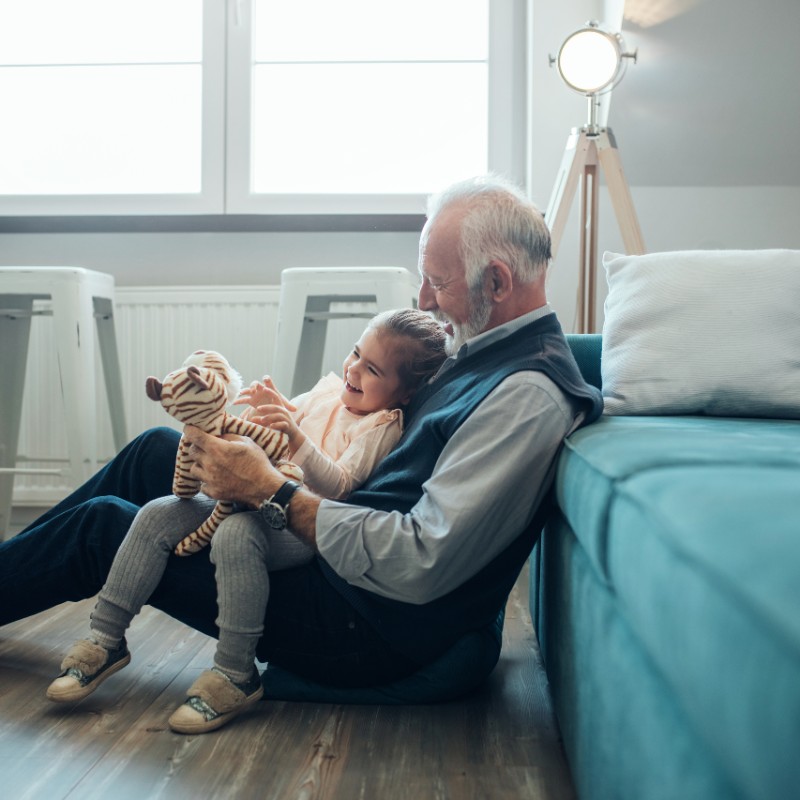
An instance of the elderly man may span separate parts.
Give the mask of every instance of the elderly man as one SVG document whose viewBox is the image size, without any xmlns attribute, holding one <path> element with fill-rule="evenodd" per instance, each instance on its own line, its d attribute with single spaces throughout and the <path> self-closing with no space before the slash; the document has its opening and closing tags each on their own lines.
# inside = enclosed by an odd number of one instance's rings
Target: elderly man
<svg viewBox="0 0 800 800">
<path fill-rule="evenodd" d="M 419 248 L 420 306 L 441 321 L 449 337 L 449 358 L 433 381 L 411 400 L 404 437 L 368 480 L 346 503 L 329 501 L 287 483 L 250 439 L 219 439 L 189 428 L 196 474 L 209 497 L 231 499 L 260 510 L 272 525 L 284 525 L 318 553 L 311 564 L 269 575 L 270 595 L 265 619 L 251 621 L 263 628 L 258 657 L 329 686 L 376 686 L 410 675 L 442 655 L 464 635 L 492 624 L 497 617 L 544 522 L 556 456 L 565 436 L 601 413 L 600 394 L 583 382 L 545 294 L 545 275 L 550 256 L 550 237 L 541 215 L 515 187 L 492 177 L 461 182 L 432 199 Z M 0 546 L 0 624 L 63 602 L 92 596 L 102 587 L 114 555 L 141 504 L 170 492 L 177 434 L 160 428 L 142 435 L 85 485 L 18 536 Z M 207 550 L 188 559 L 173 558 L 149 603 L 213 636 L 217 610 L 213 568 Z M 235 689 L 209 709 L 208 703 L 196 705 L 199 714 L 234 716 L 249 697 Z"/>
</svg>

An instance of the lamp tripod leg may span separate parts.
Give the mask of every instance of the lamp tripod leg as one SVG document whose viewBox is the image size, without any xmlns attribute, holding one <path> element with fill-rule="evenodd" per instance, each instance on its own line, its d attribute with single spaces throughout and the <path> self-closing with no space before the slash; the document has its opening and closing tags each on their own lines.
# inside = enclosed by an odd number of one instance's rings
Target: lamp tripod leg
<svg viewBox="0 0 800 800">
<path fill-rule="evenodd" d="M 580 265 L 579 270 L 578 292 L 577 333 L 594 332 L 596 321 L 596 313 L 595 309 L 596 297 L 597 234 L 599 189 L 598 164 L 589 162 L 584 168 L 582 184 L 581 205 Z"/>
<path fill-rule="evenodd" d="M 613 134 L 610 129 L 606 129 L 599 134 L 597 145 L 598 158 L 604 174 L 609 194 L 615 213 L 627 254 L 632 255 L 640 255 L 646 252 L 644 242 L 630 191 Z"/>
<path fill-rule="evenodd" d="M 585 165 L 590 144 L 584 132 L 578 129 L 574 129 L 569 136 L 551 197 L 545 215 L 545 219 L 551 234 L 551 252 L 554 259 L 557 254 L 563 232 L 577 187 Z"/>
</svg>

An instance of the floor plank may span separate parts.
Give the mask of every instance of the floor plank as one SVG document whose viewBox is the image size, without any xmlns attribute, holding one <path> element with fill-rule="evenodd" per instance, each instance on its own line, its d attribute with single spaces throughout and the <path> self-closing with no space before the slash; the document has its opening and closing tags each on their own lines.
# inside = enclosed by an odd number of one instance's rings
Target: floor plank
<svg viewBox="0 0 800 800">
<path fill-rule="evenodd" d="M 93 602 L 68 604 L 0 629 L 0 783 L 4 796 L 35 799 L 138 800 L 145 798 L 256 798 L 260 800 L 397 799 L 432 800 L 575 800 L 575 796 L 551 707 L 547 684 L 527 610 L 525 575 L 509 598 L 502 659 L 484 688 L 464 700 L 433 706 L 353 706 L 275 702 L 259 704 L 258 708 L 217 733 L 195 737 L 172 734 L 165 722 L 199 672 L 210 664 L 214 642 L 149 608 L 136 620 L 129 636 L 133 657 L 131 665 L 77 706 L 60 706 L 47 701 L 43 693 L 69 643 L 82 634 Z"/>
</svg>

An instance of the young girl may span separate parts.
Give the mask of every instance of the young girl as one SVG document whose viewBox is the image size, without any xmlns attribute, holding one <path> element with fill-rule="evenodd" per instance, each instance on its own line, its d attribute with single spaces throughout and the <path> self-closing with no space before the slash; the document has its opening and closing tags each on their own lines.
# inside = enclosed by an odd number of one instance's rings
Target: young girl
<svg viewBox="0 0 800 800">
<path fill-rule="evenodd" d="M 273 426 L 289 435 L 293 462 L 303 469 L 307 486 L 324 497 L 342 498 L 362 483 L 402 434 L 402 410 L 416 391 L 435 374 L 445 359 L 445 334 L 440 325 L 424 312 L 406 309 L 381 313 L 372 319 L 344 363 L 342 377 L 326 376 L 309 392 L 289 403 L 267 378 L 252 384 L 239 397 L 251 406 L 242 415 L 257 423 Z M 314 552 L 287 531 L 270 528 L 259 512 L 242 510 L 224 520 L 211 541 L 210 558 L 216 569 L 219 638 L 212 669 L 203 672 L 187 693 L 189 699 L 174 712 L 168 722 L 176 733 L 203 733 L 220 727 L 260 699 L 263 690 L 255 661 L 256 646 L 262 633 L 269 592 L 269 572 L 296 566 L 312 558 Z M 117 554 L 90 619 L 89 638 L 76 642 L 61 663 L 62 674 L 50 684 L 46 696 L 57 702 L 73 702 L 88 696 L 108 677 L 129 664 L 131 657 L 123 634 L 159 584 L 168 559 L 177 543 L 207 517 L 216 501 L 202 496 L 187 500 L 171 496 L 152 501 L 141 509 Z"/>
</svg>

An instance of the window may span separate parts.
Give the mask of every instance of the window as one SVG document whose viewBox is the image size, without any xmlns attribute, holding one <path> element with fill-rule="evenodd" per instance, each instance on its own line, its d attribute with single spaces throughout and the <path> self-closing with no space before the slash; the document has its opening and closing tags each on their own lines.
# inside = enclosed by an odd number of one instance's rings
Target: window
<svg viewBox="0 0 800 800">
<path fill-rule="evenodd" d="M 0 129 L 0 214 L 332 213 L 422 212 L 424 195 L 457 178 L 494 169 L 522 178 L 523 144 L 511 130 L 524 99 L 520 21 L 525 0 L 306 0 L 296 3 L 279 0 L 39 0 L 34 3 L 0 0 L 0 93 L 4 122 Z"/>
<path fill-rule="evenodd" d="M 52 214 L 76 212 L 107 213 L 221 211 L 223 100 L 220 78 L 213 80 L 214 71 L 222 75 L 224 42 L 204 42 L 204 0 L 69 0 L 38 0 L 32 3 L 0 0 L 0 106 L 3 110 L 3 123 L 0 127 L 0 210 L 6 213 Z M 213 17 L 213 3 L 206 3 L 206 25 Z"/>
</svg>

